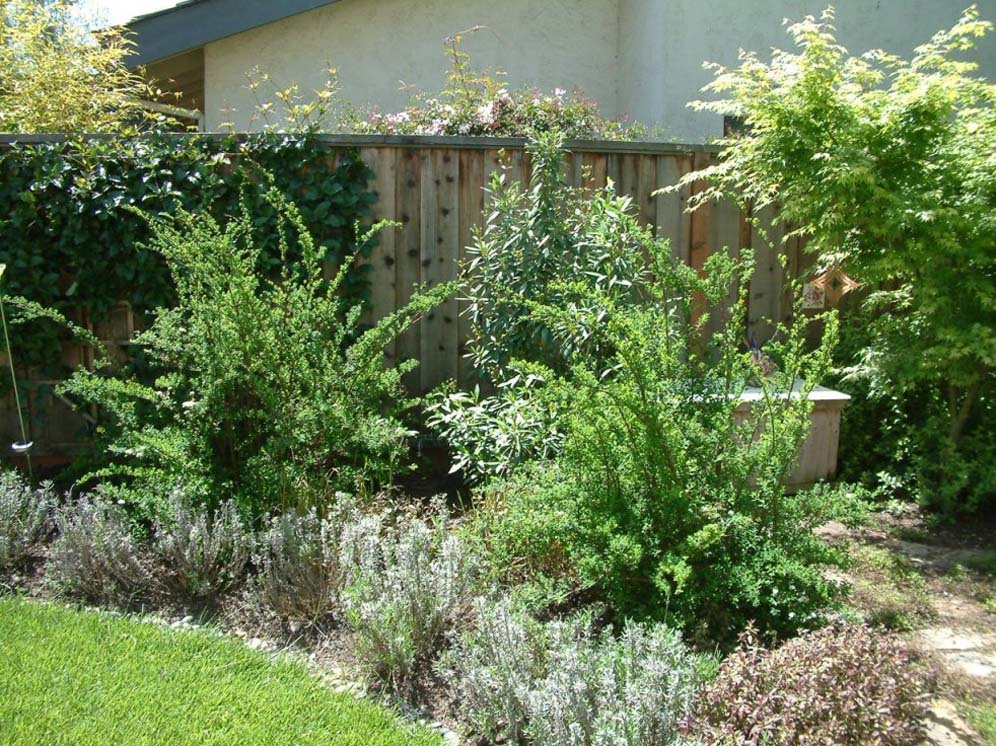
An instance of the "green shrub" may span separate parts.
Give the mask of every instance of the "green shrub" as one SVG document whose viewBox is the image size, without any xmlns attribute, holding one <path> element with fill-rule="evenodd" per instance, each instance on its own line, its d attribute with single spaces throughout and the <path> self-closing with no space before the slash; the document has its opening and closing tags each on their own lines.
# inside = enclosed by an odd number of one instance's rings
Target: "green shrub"
<svg viewBox="0 0 996 746">
<path fill-rule="evenodd" d="M 510 377 L 498 384 L 496 394 L 483 396 L 479 385 L 472 391 L 451 391 L 447 386 L 427 396 L 427 426 L 442 435 L 453 454 L 452 472 L 461 471 L 466 478 L 473 481 L 484 482 L 494 477 L 505 477 L 516 467 L 531 460 L 551 458 L 559 452 L 563 443 L 563 435 L 558 428 L 556 403 L 542 391 L 549 372 L 540 366 L 520 362 L 508 364 Z"/>
<path fill-rule="evenodd" d="M 471 358 L 476 368 L 497 384 L 505 379 L 509 363 L 518 360 L 541 364 L 560 373 L 571 367 L 575 356 L 606 357 L 593 328 L 577 327 L 571 335 L 555 334 L 547 322 L 530 313 L 530 303 L 558 306 L 575 299 L 565 280 L 576 280 L 616 297 L 628 297 L 644 266 L 640 250 L 649 238 L 633 214 L 631 198 L 617 195 L 612 185 L 590 194 L 564 183 L 565 155 L 562 133 L 555 131 L 537 136 L 527 147 L 533 165 L 528 191 L 517 182 L 506 183 L 501 173 L 495 175 L 492 187 L 494 202 L 483 231 L 478 232 L 468 254 L 463 291 L 471 324 Z"/>
<path fill-rule="evenodd" d="M 491 536 L 511 540 L 512 546 L 544 553 L 562 547 L 577 577 L 619 613 L 665 619 L 709 639 L 728 639 L 753 619 L 765 629 L 788 634 L 816 623 L 838 589 L 822 575 L 822 566 L 839 562 L 840 554 L 813 535 L 813 529 L 850 507 L 846 495 L 824 489 L 786 495 L 785 484 L 810 425 L 808 391 L 827 374 L 836 331 L 835 317 L 827 314 L 822 345 L 807 353 L 805 316 L 797 312 L 794 325 L 780 325 L 769 350 L 780 366 L 772 377 L 762 376 L 752 356 L 742 349 L 742 324 L 750 258 L 738 263 L 719 253 L 708 260 L 703 275 L 670 257 L 667 244 L 643 237 L 650 263 L 632 287 L 644 303 L 578 282 L 559 286 L 569 299 L 555 306 L 532 302 L 532 317 L 561 337 L 574 340 L 580 331 L 593 334 L 601 349 L 613 351 L 606 363 L 582 356 L 570 372 L 547 383 L 562 406 L 559 424 L 566 437 L 551 478 L 513 481 Z M 512 562 L 509 547 L 497 547 L 497 556 L 510 567 L 547 565 L 543 556 Z M 747 414 L 737 412 L 748 380 L 757 379 L 759 395 Z M 741 289 L 733 309 L 722 310 L 733 284 Z M 517 531 L 500 528 L 501 522 L 519 527 Z M 537 511 L 551 520 L 531 517 Z"/>
<path fill-rule="evenodd" d="M 134 207 L 150 215 L 172 215 L 182 210 L 208 213 L 221 223 L 238 216 L 244 204 L 250 204 L 262 268 L 271 276 L 279 275 L 281 218 L 266 194 L 271 183 L 295 202 L 311 235 L 329 262 L 340 266 L 358 250 L 367 251 L 355 229 L 377 197 L 367 187 L 372 173 L 355 150 L 329 150 L 328 145 L 306 135 L 261 134 L 223 139 L 166 133 L 151 133 L 136 137 L 6 146 L 0 148 L 0 262 L 8 265 L 3 284 L 8 291 L 66 315 L 99 324 L 115 304 L 128 300 L 143 326 L 154 309 L 176 302 L 168 268 L 159 253 L 139 249 L 150 240 L 150 224 Z M 21 324 L 15 317 L 11 337 L 21 365 L 42 367 L 50 378 L 62 378 L 62 342 L 67 340 L 65 326 L 36 318 Z M 343 281 L 340 292 L 354 304 L 369 298 L 368 265 L 354 267 Z"/>
<path fill-rule="evenodd" d="M 924 742 L 929 680 L 923 660 L 908 642 L 861 626 L 835 625 L 804 635 L 773 650 L 764 649 L 753 632 L 743 635 L 740 645 L 722 664 L 717 678 L 703 691 L 696 708 L 699 722 L 696 735 L 703 744 L 775 743 L 787 746 L 822 743 L 856 746 L 873 743 L 888 746 L 912 746 Z"/>
<path fill-rule="evenodd" d="M 82 401 L 99 404 L 109 419 L 102 445 L 114 460 L 92 476 L 126 478 L 131 486 L 125 497 L 147 513 L 162 511 L 162 485 L 180 485 L 195 502 L 216 505 L 231 494 L 249 519 L 276 508 L 294 507 L 301 497 L 388 482 L 406 458 L 408 430 L 400 418 L 408 405 L 400 379 L 415 363 L 385 369 L 381 349 L 417 317 L 454 291 L 450 285 L 438 285 L 362 334 L 358 327 L 361 308 L 343 299 L 338 292 L 350 269 L 347 262 L 329 281 L 323 278 L 324 249 L 311 239 L 296 208 L 272 189 L 267 197 L 280 218 L 280 271 L 275 279 L 259 267 L 264 257 L 254 229 L 254 216 L 246 212 L 223 228 L 208 216 L 180 212 L 175 219 L 154 218 L 152 248 L 166 261 L 176 286 L 177 306 L 159 309 L 153 323 L 135 341 L 158 378 L 149 386 L 124 373 L 78 371 L 62 388 Z"/>
<path fill-rule="evenodd" d="M 774 52 L 769 62 L 745 52 L 737 69 L 716 68 L 717 79 L 706 88 L 720 96 L 696 107 L 744 119 L 741 134 L 724 140 L 717 165 L 682 177 L 685 185 L 705 177 L 715 185 L 692 196 L 691 206 L 708 203 L 724 192 L 753 203 L 755 209 L 777 203 L 779 219 L 804 238 L 823 266 L 839 265 L 864 285 L 862 338 L 867 340 L 848 362 L 850 378 L 865 380 L 868 394 L 888 414 L 877 427 L 874 413 L 866 419 L 875 440 L 880 432 L 895 454 L 875 472 L 899 465 L 899 479 L 912 484 L 922 500 L 944 512 L 976 510 L 995 497 L 993 432 L 996 371 L 996 230 L 996 175 L 991 156 L 996 147 L 996 85 L 977 75 L 977 65 L 961 59 L 991 27 L 972 6 L 951 30 L 939 32 L 908 61 L 880 51 L 853 58 L 837 41 L 829 9 L 820 21 L 810 17 L 788 28 L 797 50 Z"/>
<path fill-rule="evenodd" d="M 463 292 L 471 325 L 470 357 L 479 375 L 498 392 L 490 395 L 439 390 L 429 397 L 429 424 L 446 440 L 455 455 L 454 466 L 474 481 L 507 475 L 516 464 L 555 456 L 564 440 L 557 424 L 557 403 L 546 384 L 553 371 L 566 372 L 578 357 L 604 362 L 612 350 L 605 350 L 591 328 L 577 328 L 569 337 L 555 334 L 548 324 L 530 314 L 529 302 L 556 305 L 570 302 L 577 294 L 562 286 L 565 278 L 575 278 L 619 298 L 629 298 L 643 267 L 642 248 L 649 237 L 633 214 L 631 198 L 617 195 L 613 186 L 590 195 L 563 182 L 565 153 L 562 133 L 552 132 L 538 136 L 527 148 L 532 157 L 532 174 L 528 191 L 497 174 L 492 184 L 494 207 L 467 254 L 471 257 L 464 271 Z"/>
<path fill-rule="evenodd" d="M 445 656 L 440 667 L 441 674 L 454 683 L 453 695 L 462 718 L 477 735 L 500 742 L 529 743 L 538 746 L 583 746 L 614 743 L 659 746 L 679 742 L 679 727 L 690 713 L 698 681 L 696 659 L 685 646 L 677 633 L 661 625 L 649 626 L 628 622 L 616 637 L 611 628 L 594 635 L 583 618 L 542 624 L 513 609 L 507 599 L 496 602 L 476 601 L 476 622 Z"/>
<path fill-rule="evenodd" d="M 44 484 L 38 489 L 32 488 L 25 478 L 14 470 L 2 470 L 0 474 L 0 574 L 19 569 L 51 530 L 52 511 L 57 503 L 50 484 Z"/>
</svg>

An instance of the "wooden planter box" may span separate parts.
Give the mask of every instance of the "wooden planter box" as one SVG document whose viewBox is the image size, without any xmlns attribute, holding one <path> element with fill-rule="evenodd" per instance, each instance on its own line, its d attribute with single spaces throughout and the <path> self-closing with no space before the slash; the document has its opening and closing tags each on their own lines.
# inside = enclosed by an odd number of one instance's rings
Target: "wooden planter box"
<svg viewBox="0 0 996 746">
<path fill-rule="evenodd" d="M 800 449 L 798 462 L 787 482 L 787 487 L 792 491 L 800 490 L 822 480 L 831 479 L 836 475 L 839 441 L 841 412 L 851 399 L 849 395 L 817 385 L 808 397 L 813 404 L 809 434 Z M 747 387 L 741 398 L 741 403 L 735 411 L 738 420 L 746 419 L 753 403 L 764 399 L 761 390 L 755 387 Z M 793 391 L 792 396 L 798 396 L 797 391 Z"/>
</svg>

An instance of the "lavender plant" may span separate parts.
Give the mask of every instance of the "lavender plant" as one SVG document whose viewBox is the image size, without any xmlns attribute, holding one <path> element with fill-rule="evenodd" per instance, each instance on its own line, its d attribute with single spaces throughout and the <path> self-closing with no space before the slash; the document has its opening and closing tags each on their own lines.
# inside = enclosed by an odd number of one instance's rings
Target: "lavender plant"
<svg viewBox="0 0 996 746">
<path fill-rule="evenodd" d="M 356 633 L 356 654 L 373 679 L 385 688 L 402 695 L 411 695 L 418 675 L 437 652 L 443 640 L 443 635 L 459 607 L 467 598 L 473 576 L 473 562 L 459 536 L 452 532 L 444 509 L 438 504 L 429 518 L 419 517 L 411 511 L 392 510 L 365 517 L 347 526 L 342 536 L 342 561 L 347 568 L 348 578 L 343 600 L 348 621 Z"/>
<path fill-rule="evenodd" d="M 529 721 L 529 696 L 535 682 L 544 675 L 546 668 L 545 627 L 515 608 L 507 597 L 495 601 L 479 598 L 474 600 L 474 623 L 457 639 L 455 645 L 441 657 L 438 668 L 445 679 L 454 682 L 452 691 L 463 721 L 476 733 L 490 740 L 504 738 L 513 743 L 520 742 Z"/>
<path fill-rule="evenodd" d="M 128 517 L 123 507 L 98 494 L 66 505 L 55 514 L 58 536 L 49 553 L 46 569 L 48 576 L 57 588 L 69 594 L 93 603 L 126 605 L 147 600 L 155 593 L 156 581 L 149 553 L 133 535 Z"/>
<path fill-rule="evenodd" d="M 283 620 L 318 626 L 339 608 L 339 593 L 346 581 L 346 569 L 341 561 L 340 546 L 345 527 L 360 520 L 355 501 L 344 493 L 339 493 L 329 511 L 321 515 L 314 507 L 304 512 L 288 512 L 271 518 L 267 527 L 261 535 L 253 562 L 258 571 L 255 581 L 255 589 L 263 605 Z"/>
<path fill-rule="evenodd" d="M 545 746 L 589 746 L 615 744 L 658 746 L 681 742 L 680 729 L 690 713 L 698 684 L 697 661 L 676 632 L 662 625 L 648 626 L 628 621 L 617 638 L 611 628 L 594 635 L 585 616 L 542 624 L 523 613 L 514 611 L 507 598 L 496 602 L 476 601 L 476 623 L 441 661 L 441 671 L 456 682 L 455 697 L 463 720 L 478 734 L 488 739 Z"/>
<path fill-rule="evenodd" d="M 246 568 L 253 546 L 253 535 L 243 522 L 234 503 L 226 502 L 211 514 L 206 509 L 193 506 L 180 490 L 174 490 L 169 499 L 168 518 L 158 518 L 154 523 L 154 538 L 152 547 L 164 589 L 173 598 L 184 602 L 209 603 L 217 601 L 221 595 L 236 588 L 244 580 Z"/>
<path fill-rule="evenodd" d="M 17 471 L 0 471 L 0 573 L 16 569 L 26 561 L 51 528 L 51 512 L 55 505 L 56 500 L 50 483 L 44 483 L 35 490 Z"/>
</svg>

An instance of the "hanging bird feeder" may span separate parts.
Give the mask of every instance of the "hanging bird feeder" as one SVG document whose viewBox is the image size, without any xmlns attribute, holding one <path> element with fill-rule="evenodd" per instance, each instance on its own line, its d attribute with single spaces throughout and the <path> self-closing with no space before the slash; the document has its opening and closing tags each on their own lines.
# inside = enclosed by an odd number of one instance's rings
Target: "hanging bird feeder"
<svg viewBox="0 0 996 746">
<path fill-rule="evenodd" d="M 834 264 L 811 280 L 808 285 L 817 291 L 822 291 L 824 297 L 832 306 L 836 306 L 844 296 L 856 290 L 861 285 L 845 273 L 838 264 Z"/>
<path fill-rule="evenodd" d="M 34 443 L 28 439 L 25 424 L 17 383 L 16 376 L 8 330 L 2 292 L 0 292 L 0 315 L 10 371 L 21 435 L 21 440 L 11 443 L 11 449 L 17 454 L 28 454 Z M 6 264 L 0 264 L 0 280 L 1 282 L 6 269 Z"/>
</svg>

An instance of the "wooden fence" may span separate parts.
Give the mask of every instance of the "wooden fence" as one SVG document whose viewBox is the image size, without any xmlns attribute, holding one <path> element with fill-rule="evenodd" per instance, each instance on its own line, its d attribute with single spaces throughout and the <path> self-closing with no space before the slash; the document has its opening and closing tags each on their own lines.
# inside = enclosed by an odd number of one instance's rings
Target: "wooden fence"
<svg viewBox="0 0 996 746">
<path fill-rule="evenodd" d="M 406 302 L 416 285 L 437 283 L 456 278 L 474 229 L 483 226 L 489 205 L 488 186 L 495 171 L 505 168 L 507 177 L 528 185 L 532 168 L 522 139 L 434 137 L 326 136 L 330 154 L 341 148 L 357 148 L 375 174 L 371 187 L 379 195 L 371 218 L 397 221 L 401 227 L 385 230 L 370 259 L 371 301 L 370 320 L 380 318 Z M 656 235 L 669 239 L 673 254 L 700 269 L 710 253 L 727 247 L 735 252 L 746 246 L 754 248 L 757 268 L 749 287 L 748 327 L 763 341 L 770 332 L 770 319 L 785 318 L 791 307 L 782 272 L 798 275 L 804 261 L 797 241 L 790 241 L 777 250 L 781 236 L 767 215 L 757 215 L 759 225 L 768 232 L 768 241 L 761 241 L 748 218 L 731 202 L 711 203 L 690 215 L 685 211 L 692 189 L 655 196 L 656 189 L 676 183 L 684 173 L 708 165 L 716 150 L 701 146 L 642 143 L 569 141 L 566 178 L 579 187 L 600 188 L 611 179 L 619 193 L 630 195 L 641 222 L 652 227 Z M 470 381 L 464 358 L 470 328 L 456 297 L 434 310 L 386 351 L 390 360 L 417 358 L 421 363 L 410 386 L 423 392 L 449 379 L 466 386 Z M 30 398 L 32 434 L 43 453 L 61 454 L 74 450 L 82 435 L 83 421 L 64 403 L 45 393 Z M 126 346 L 135 325 L 129 309 L 124 305 L 94 330 L 114 348 Z M 16 418 L 11 395 L 0 418 L 0 437 L 16 441 Z M 66 349 L 66 363 L 84 362 L 85 351 Z M 43 136 L 18 138 L 19 143 L 51 139 Z M 786 271 L 779 260 L 779 253 L 787 254 Z"/>
<path fill-rule="evenodd" d="M 373 187 L 380 197 L 374 208 L 374 218 L 400 221 L 401 228 L 386 231 L 372 257 L 372 316 L 377 319 L 405 302 L 417 283 L 433 284 L 456 278 L 474 229 L 482 226 L 487 215 L 491 177 L 496 170 L 505 168 L 507 177 L 529 185 L 530 160 L 522 142 L 448 138 L 414 138 L 402 143 L 388 142 L 361 148 L 361 154 L 376 175 Z M 652 226 L 656 235 L 669 239 L 673 254 L 699 269 L 710 254 L 725 247 L 736 252 L 747 246 L 755 249 L 757 267 L 749 292 L 749 327 L 761 341 L 770 334 L 770 320 L 786 317 L 792 302 L 784 290 L 783 270 L 776 247 L 782 242 L 779 229 L 771 225 L 770 215 L 757 216 L 770 241 L 760 240 L 747 216 L 732 202 L 711 203 L 692 214 L 685 212 L 690 190 L 654 196 L 659 187 L 676 184 L 683 174 L 708 164 L 715 151 L 704 147 L 639 143 L 568 143 L 567 179 L 577 186 L 600 189 L 611 179 L 619 192 L 630 196 L 641 223 Z M 463 361 L 469 333 L 468 322 L 457 299 L 452 299 L 407 333 L 388 354 L 395 359 L 416 358 L 420 361 L 418 388 L 424 391 L 450 378 L 461 384 L 469 383 Z M 798 274 L 802 258 L 797 241 L 791 240 L 780 250 L 788 256 L 787 272 Z"/>
</svg>

